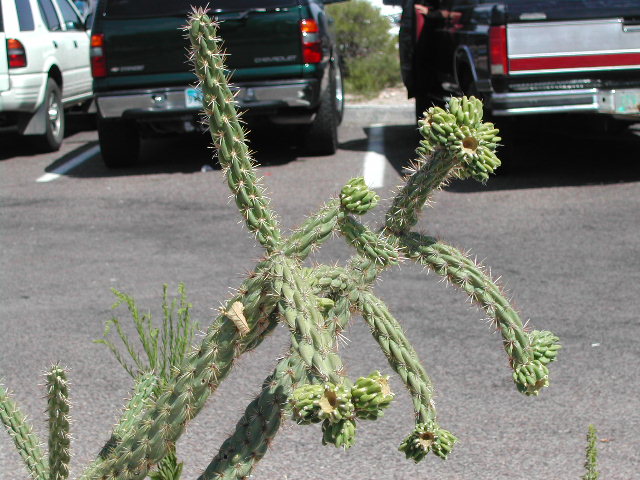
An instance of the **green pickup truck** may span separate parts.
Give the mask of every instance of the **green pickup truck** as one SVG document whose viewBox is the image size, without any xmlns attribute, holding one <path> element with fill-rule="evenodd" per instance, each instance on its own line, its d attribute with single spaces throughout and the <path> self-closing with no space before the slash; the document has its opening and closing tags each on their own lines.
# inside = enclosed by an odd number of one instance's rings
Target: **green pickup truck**
<svg viewBox="0 0 640 480">
<path fill-rule="evenodd" d="M 337 128 L 342 118 L 344 105 L 341 69 L 336 46 L 323 5 L 337 0 L 100 0 L 97 6 L 91 40 L 91 60 L 94 90 L 98 116 L 98 134 L 103 160 L 108 167 L 123 167 L 133 164 L 138 157 L 141 138 L 195 131 L 200 128 L 200 97 L 186 52 L 187 41 L 181 28 L 191 7 L 205 7 L 221 22 L 220 34 L 228 54 L 227 65 L 235 88 L 237 107 L 246 113 L 244 118 L 259 117 L 277 125 L 293 125 L 298 128 L 302 146 L 311 154 L 328 155 L 337 151 Z"/>
</svg>

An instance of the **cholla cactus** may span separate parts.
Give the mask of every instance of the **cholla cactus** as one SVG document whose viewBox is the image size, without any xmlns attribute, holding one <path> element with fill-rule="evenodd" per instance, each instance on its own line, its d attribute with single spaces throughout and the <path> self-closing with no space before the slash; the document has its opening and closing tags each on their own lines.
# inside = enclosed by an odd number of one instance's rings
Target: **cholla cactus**
<svg viewBox="0 0 640 480">
<path fill-rule="evenodd" d="M 192 59 L 203 96 L 204 113 L 228 184 L 244 222 L 266 253 L 208 328 L 200 343 L 170 367 L 168 377 L 158 384 L 155 376 L 139 376 L 131 400 L 98 458 L 84 470 L 80 479 L 141 479 L 171 451 L 188 423 L 199 413 L 208 398 L 229 373 L 237 357 L 257 347 L 279 322 L 290 329 L 290 349 L 263 384 L 261 392 L 247 407 L 233 434 L 227 439 L 199 479 L 236 479 L 248 477 L 256 463 L 264 456 L 284 417 L 290 414 L 302 424 L 322 423 L 322 442 L 346 448 L 354 444 L 357 421 L 377 418 L 392 400 L 387 377 L 376 373 L 353 382 L 347 377 L 335 344 L 354 313 L 361 315 L 393 368 L 412 396 L 416 425 L 399 447 L 409 458 L 420 462 L 430 450 L 443 459 L 449 455 L 457 438 L 438 424 L 431 380 L 399 323 L 373 291 L 374 282 L 384 270 L 403 261 L 415 261 L 454 284 L 490 317 L 501 336 L 517 390 L 532 396 L 548 385 L 548 364 L 557 357 L 558 338 L 547 332 L 526 332 L 518 314 L 483 267 L 457 249 L 435 238 L 411 231 L 432 194 L 454 176 L 485 181 L 500 163 L 494 152 L 500 140 L 492 123 L 482 123 L 482 103 L 474 98 L 451 99 L 447 109 L 430 108 L 420 126 L 422 137 L 413 168 L 395 197 L 378 233 L 355 219 L 375 206 L 378 197 L 359 179 L 350 180 L 337 198 L 331 199 L 291 234 L 283 233 L 258 180 L 227 80 L 216 23 L 202 10 L 193 11 L 186 30 L 193 49 Z M 50 469 L 36 439 L 12 398 L 0 387 L 0 418 L 8 429 L 34 478 L 49 480 Z M 307 256 L 335 233 L 341 234 L 356 252 L 344 266 L 302 266 Z M 55 472 L 65 472 L 61 464 Z"/>
</svg>

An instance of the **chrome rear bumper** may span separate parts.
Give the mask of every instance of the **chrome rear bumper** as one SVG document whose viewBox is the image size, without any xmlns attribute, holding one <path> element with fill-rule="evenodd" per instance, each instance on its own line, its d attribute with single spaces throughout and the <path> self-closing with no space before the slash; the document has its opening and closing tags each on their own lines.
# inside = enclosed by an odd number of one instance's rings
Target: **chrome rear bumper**
<svg viewBox="0 0 640 480">
<path fill-rule="evenodd" d="M 198 92 L 192 87 L 170 87 L 139 90 L 120 91 L 113 93 L 96 93 L 96 102 L 99 115 L 103 118 L 146 118 L 174 116 L 198 113 L 202 108 L 201 102 L 198 98 Z M 309 108 L 315 105 L 319 96 L 319 83 L 315 80 L 306 80 L 302 81 L 282 82 L 268 84 L 237 84 L 235 100 L 238 108 L 251 110 L 284 108 L 293 107 Z"/>
<path fill-rule="evenodd" d="M 497 116 L 559 113 L 578 112 L 607 114 L 632 120 L 640 119 L 640 89 L 613 89 L 607 90 L 595 88 L 591 89 L 498 93 L 491 94 L 491 105 L 492 113 Z"/>
</svg>

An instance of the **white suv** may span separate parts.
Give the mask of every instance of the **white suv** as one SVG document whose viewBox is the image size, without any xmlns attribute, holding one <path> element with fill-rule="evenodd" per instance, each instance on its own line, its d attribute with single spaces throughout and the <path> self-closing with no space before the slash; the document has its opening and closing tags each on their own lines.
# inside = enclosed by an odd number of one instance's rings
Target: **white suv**
<svg viewBox="0 0 640 480">
<path fill-rule="evenodd" d="M 90 70 L 90 36 L 86 25 L 78 11 L 70 0 L 0 0 L 0 132 L 17 130 L 21 134 L 30 136 L 42 151 L 53 151 L 58 150 L 63 140 L 65 127 L 64 108 L 89 103 L 92 97 L 92 80 Z"/>
</svg>

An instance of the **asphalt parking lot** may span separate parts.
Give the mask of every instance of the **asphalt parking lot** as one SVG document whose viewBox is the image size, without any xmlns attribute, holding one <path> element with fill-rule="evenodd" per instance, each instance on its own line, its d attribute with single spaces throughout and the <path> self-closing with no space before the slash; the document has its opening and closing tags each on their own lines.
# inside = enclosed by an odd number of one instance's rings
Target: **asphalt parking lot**
<svg viewBox="0 0 640 480">
<path fill-rule="evenodd" d="M 386 273 L 376 290 L 403 326 L 435 384 L 439 422 L 460 439 L 453 454 L 445 461 L 430 456 L 416 465 L 396 448 L 412 428 L 412 404 L 361 320 L 355 317 L 340 352 L 352 379 L 378 369 L 390 374 L 397 399 L 382 419 L 359 425 L 356 445 L 347 451 L 321 445 L 320 427 L 286 424 L 255 472 L 254 479 L 290 480 L 435 478 L 440 479 L 577 479 L 582 476 L 588 424 L 597 426 L 601 479 L 631 480 L 640 472 L 640 405 L 636 367 L 640 361 L 640 240 L 640 130 L 608 134 L 564 123 L 531 122 L 521 126 L 503 148 L 505 171 L 484 185 L 456 180 L 436 195 L 434 204 L 422 217 L 417 228 L 465 250 L 491 268 L 529 324 L 559 334 L 563 346 L 558 361 L 551 366 L 551 386 L 537 398 L 522 397 L 514 388 L 500 340 L 463 294 L 408 262 Z M 77 119 L 60 152 L 38 156 L 14 139 L 0 139 L 0 303 L 0 376 L 13 392 L 44 441 L 46 436 L 42 371 L 58 360 L 68 367 L 71 384 L 73 451 L 72 476 L 77 476 L 103 445 L 131 386 L 130 379 L 104 347 L 93 343 L 113 313 L 111 287 L 131 294 L 159 320 L 162 284 L 175 293 L 178 282 L 184 282 L 197 319 L 203 328 L 263 253 L 242 225 L 205 137 L 193 136 L 145 143 L 140 164 L 128 169 L 108 170 L 102 164 L 90 118 Z M 364 174 L 384 200 L 364 221 L 378 225 L 418 141 L 410 109 L 361 107 L 350 109 L 340 130 L 340 150 L 332 157 L 306 157 L 292 147 L 288 132 L 256 129 L 250 138 L 264 184 L 285 229 L 292 229 L 338 191 L 350 177 Z M 180 441 L 177 452 L 185 464 L 184 478 L 195 478 L 209 462 L 287 346 L 287 332 L 280 328 L 255 351 L 245 355 Z M 0 480 L 28 478 L 7 435 L 0 435 Z M 337 237 L 317 253 L 317 262 L 345 262 L 352 250 Z"/>
</svg>

